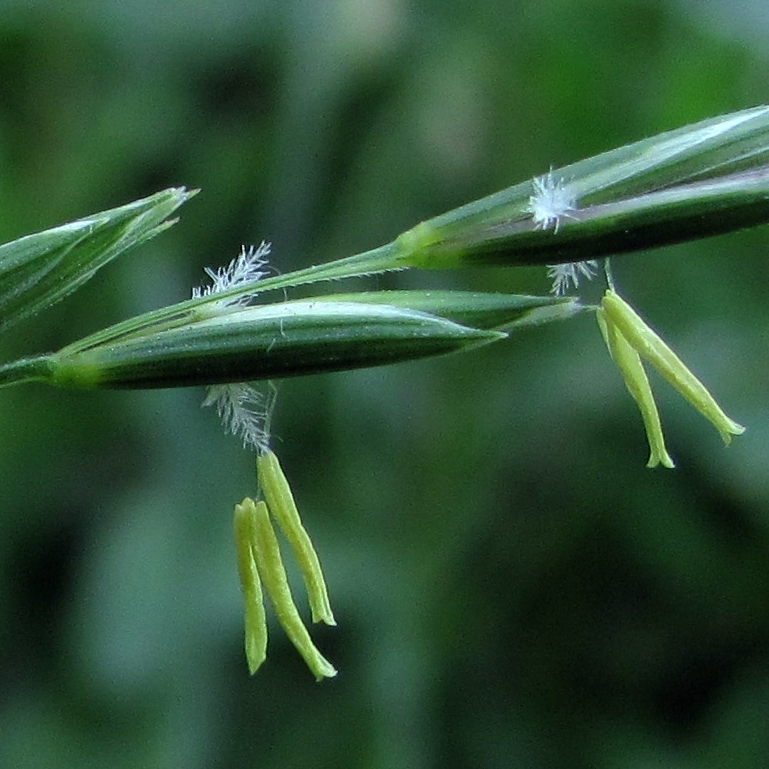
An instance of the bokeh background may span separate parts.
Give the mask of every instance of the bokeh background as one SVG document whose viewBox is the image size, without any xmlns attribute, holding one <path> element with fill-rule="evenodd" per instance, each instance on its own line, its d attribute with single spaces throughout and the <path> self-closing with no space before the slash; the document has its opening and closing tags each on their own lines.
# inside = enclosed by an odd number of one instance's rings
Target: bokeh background
<svg viewBox="0 0 769 769">
<path fill-rule="evenodd" d="M 242 614 L 231 539 L 231 505 L 255 490 L 252 459 L 201 404 L 203 390 L 73 393 L 34 386 L 0 391 L 0 765 L 4 767 L 243 767 L 488 768 L 766 767 L 769 757 L 769 320 L 767 316 L 767 228 L 625 257 L 614 264 L 619 285 L 749 430 L 726 451 L 712 428 L 655 379 L 670 448 L 679 469 L 649 471 L 642 424 L 589 316 L 532 331 L 472 354 L 377 369 L 292 380 L 281 385 L 275 444 L 322 557 L 339 626 L 315 632 L 316 642 L 341 671 L 337 679 L 316 684 L 280 630 L 272 628 L 268 663 L 249 679 L 242 651 Z M 562 164 L 680 125 L 769 100 L 769 13 L 761 0 L 551 0 L 273 0 L 6 0 L 0 6 L 0 240 L 5 241 L 176 185 L 202 188 L 173 229 L 107 269 L 74 296 L 0 340 L 2 359 L 52 349 L 134 313 L 186 298 L 207 267 L 229 262 L 243 243 L 273 242 L 274 267 L 284 271 L 380 245 L 417 221 Z M 545 269 L 391 275 L 368 283 L 372 288 L 432 286 L 546 293 Z"/>
</svg>

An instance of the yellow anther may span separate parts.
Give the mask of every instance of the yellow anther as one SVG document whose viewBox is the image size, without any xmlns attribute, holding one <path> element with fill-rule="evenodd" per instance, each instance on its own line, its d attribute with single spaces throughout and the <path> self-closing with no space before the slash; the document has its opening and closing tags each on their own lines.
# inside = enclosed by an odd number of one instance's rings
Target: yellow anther
<svg viewBox="0 0 769 769">
<path fill-rule="evenodd" d="M 288 483 L 276 455 L 269 450 L 260 454 L 256 461 L 258 482 L 270 512 L 290 544 L 299 567 L 308 595 L 313 622 L 323 622 L 329 625 L 336 624 L 330 605 L 326 586 L 318 557 L 311 540 L 301 521 L 300 516 Z"/>
<path fill-rule="evenodd" d="M 259 575 L 276 613 L 279 622 L 293 644 L 317 679 L 336 676 L 337 671 L 322 655 L 312 641 L 295 605 L 288 582 L 276 535 L 271 523 L 267 505 L 264 501 L 255 502 L 251 512 L 251 545 Z"/>
<path fill-rule="evenodd" d="M 252 549 L 251 523 L 254 515 L 254 500 L 247 498 L 240 504 L 235 506 L 234 515 L 234 533 L 240 582 L 243 596 L 245 619 L 245 650 L 249 671 L 253 675 L 266 658 L 267 642 L 267 625 L 261 584 Z"/>
<path fill-rule="evenodd" d="M 714 425 L 727 445 L 731 442 L 732 436 L 743 433 L 745 428 L 729 418 L 722 410 L 708 390 L 668 346 L 633 309 L 628 303 L 612 290 L 607 290 L 602 300 L 601 305 L 611 323 L 615 325 L 633 349 L 643 358 L 653 365 L 668 382 L 705 417 Z"/>
<path fill-rule="evenodd" d="M 626 387 L 638 406 L 643 420 L 650 451 L 647 467 L 655 467 L 660 464 L 668 468 L 674 468 L 674 463 L 666 448 L 659 415 L 651 388 L 640 358 L 614 324 L 607 319 L 605 311 L 600 307 L 596 314 L 598 324 L 611 356 L 623 377 Z"/>
</svg>

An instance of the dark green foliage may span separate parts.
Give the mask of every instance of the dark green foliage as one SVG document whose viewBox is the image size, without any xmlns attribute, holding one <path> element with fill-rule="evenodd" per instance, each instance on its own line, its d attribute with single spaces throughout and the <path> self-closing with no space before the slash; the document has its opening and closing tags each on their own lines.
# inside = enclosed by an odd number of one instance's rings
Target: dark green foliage
<svg viewBox="0 0 769 769">
<path fill-rule="evenodd" d="M 314 639 L 341 672 L 332 682 L 314 684 L 287 641 L 272 633 L 269 663 L 251 679 L 242 658 L 242 614 L 231 534 L 231 505 L 255 491 L 252 460 L 200 404 L 204 392 L 74 393 L 33 386 L 0 391 L 0 610 L 0 766 L 27 767 L 426 767 L 733 767 L 764 768 L 769 701 L 769 475 L 767 464 L 766 230 L 757 230 L 619 259 L 614 268 L 620 286 L 749 431 L 726 451 L 688 407 L 661 397 L 660 409 L 677 470 L 648 471 L 642 424 L 604 349 L 593 318 L 537 329 L 465 356 L 296 380 L 282 385 L 275 426 L 282 462 L 323 563 L 339 627 Z M 57 348 L 138 312 L 185 299 L 207 265 L 226 264 L 244 242 L 273 241 L 273 266 L 283 272 L 383 244 L 414 223 L 548 170 L 643 137 L 765 101 L 764 8 L 739 2 L 728 5 L 729 39 L 719 4 L 558 0 L 552 3 L 462 2 L 119 2 L 6 4 L 0 12 L 0 242 L 178 185 L 202 189 L 174 228 L 104 271 L 77 294 L 2 337 L 0 360 Z M 376 288 L 435 287 L 536 294 L 548 291 L 543 269 L 383 275 Z"/>
</svg>

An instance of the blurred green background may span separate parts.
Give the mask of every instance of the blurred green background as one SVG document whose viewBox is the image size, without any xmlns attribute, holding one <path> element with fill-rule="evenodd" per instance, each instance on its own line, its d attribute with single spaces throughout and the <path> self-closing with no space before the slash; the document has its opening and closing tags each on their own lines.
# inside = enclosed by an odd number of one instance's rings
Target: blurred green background
<svg viewBox="0 0 769 769">
<path fill-rule="evenodd" d="M 231 505 L 255 489 L 252 459 L 201 404 L 203 390 L 76 394 L 29 386 L 0 392 L 0 767 L 245 767 L 480 768 L 765 767 L 769 753 L 769 422 L 766 228 L 626 257 L 614 264 L 619 285 L 749 431 L 725 451 L 715 431 L 664 386 L 657 387 L 670 450 L 679 469 L 649 471 L 642 424 L 589 316 L 537 330 L 468 355 L 284 382 L 276 418 L 277 449 L 323 560 L 339 627 L 314 632 L 319 646 L 341 671 L 338 678 L 317 685 L 281 632 L 273 627 L 267 664 L 249 679 L 242 649 L 242 616 L 231 536 Z M 244 243 L 273 242 L 273 266 L 281 272 L 379 245 L 420 220 L 557 166 L 689 122 L 767 101 L 769 16 L 763 3 L 746 0 L 557 0 L 542 3 L 493 0 L 98 0 L 7 0 L 0 5 L 0 241 L 5 241 L 176 185 L 202 188 L 173 229 L 105 270 L 77 294 L 0 340 L 1 359 L 52 349 L 127 316 L 187 297 L 207 266 L 224 265 Z M 366 284 L 378 287 L 433 286 L 546 293 L 544 269 L 385 276 Z"/>
</svg>

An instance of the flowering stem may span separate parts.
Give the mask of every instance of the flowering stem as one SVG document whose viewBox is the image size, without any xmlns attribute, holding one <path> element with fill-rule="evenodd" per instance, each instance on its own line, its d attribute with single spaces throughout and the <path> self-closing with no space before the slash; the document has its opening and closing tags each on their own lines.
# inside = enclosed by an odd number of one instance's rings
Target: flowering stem
<svg viewBox="0 0 769 769">
<path fill-rule="evenodd" d="M 246 293 L 253 293 L 255 287 L 239 285 L 232 288 L 185 301 L 132 318 L 95 333 L 69 346 L 68 351 L 77 352 L 146 332 L 150 327 L 153 332 L 186 324 L 201 317 L 209 317 L 210 313 L 206 311 L 207 306 L 233 300 Z M 259 281 L 258 286 L 259 293 L 298 286 L 326 280 L 335 280 L 403 269 L 407 266 L 401 263 L 403 255 L 401 247 L 394 241 L 393 242 L 365 252 L 323 264 L 313 266 Z"/>
<path fill-rule="evenodd" d="M 17 360 L 0 366 L 0 387 L 26 382 L 39 381 L 45 381 L 49 380 L 51 355 L 42 355 L 36 357 Z"/>
</svg>

